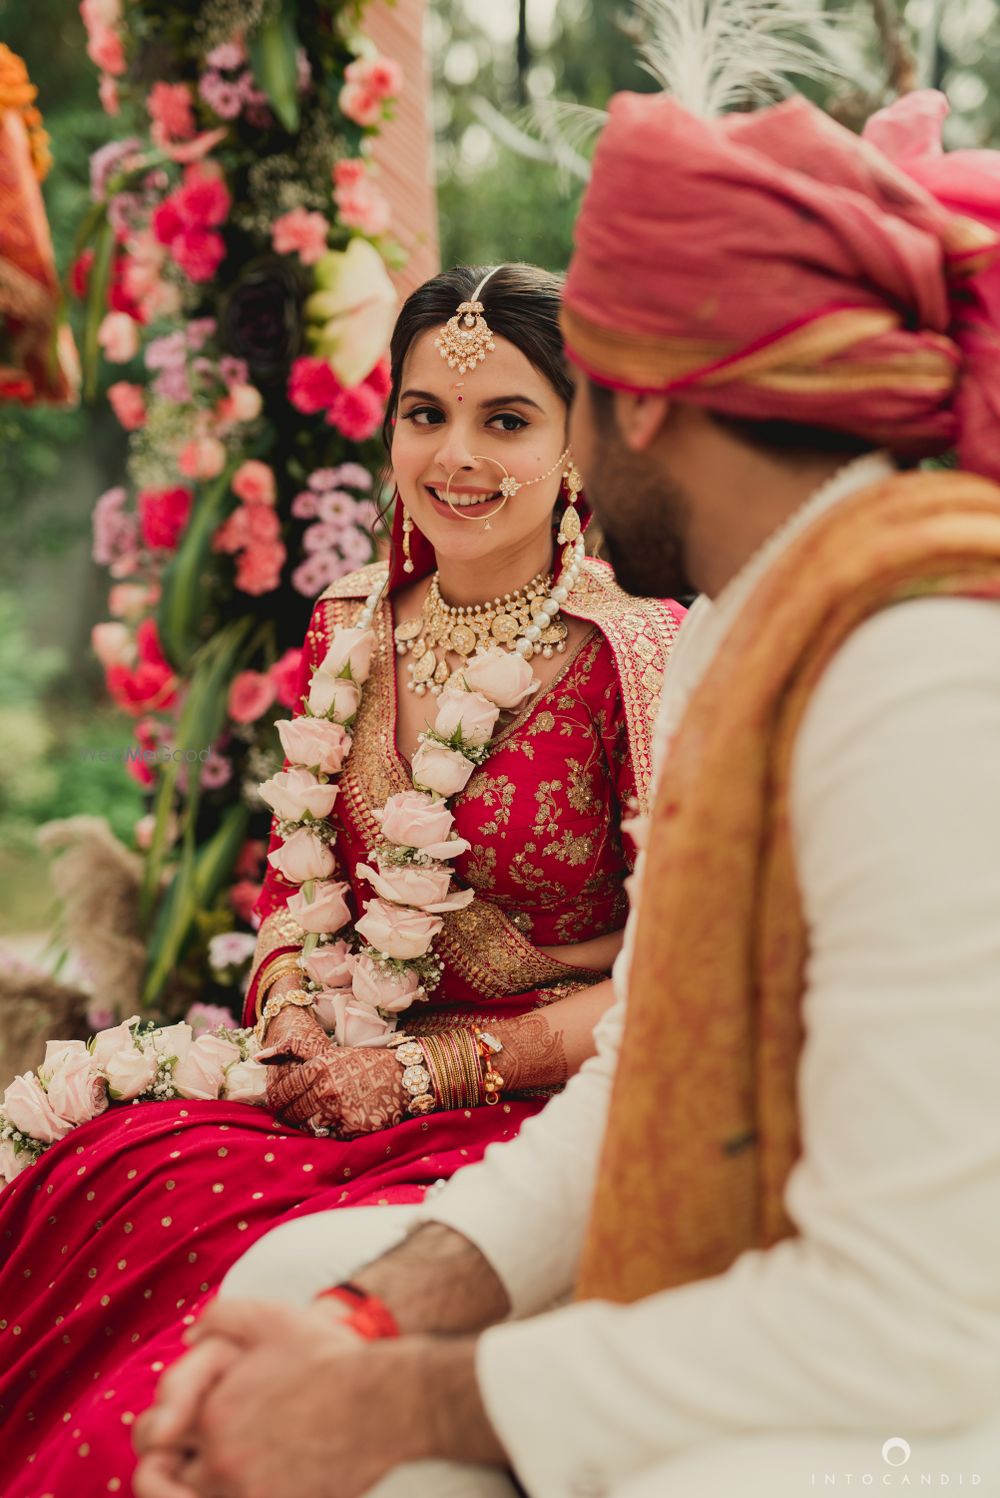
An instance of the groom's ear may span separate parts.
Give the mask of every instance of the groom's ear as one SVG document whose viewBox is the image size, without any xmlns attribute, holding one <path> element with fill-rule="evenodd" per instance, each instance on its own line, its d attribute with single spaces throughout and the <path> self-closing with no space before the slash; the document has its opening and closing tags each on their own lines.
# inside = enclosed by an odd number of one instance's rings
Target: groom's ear
<svg viewBox="0 0 1000 1498">
<path fill-rule="evenodd" d="M 663 428 L 671 409 L 671 401 L 664 395 L 617 390 L 613 392 L 614 417 L 622 441 L 627 448 L 638 453 L 648 450 Z"/>
</svg>

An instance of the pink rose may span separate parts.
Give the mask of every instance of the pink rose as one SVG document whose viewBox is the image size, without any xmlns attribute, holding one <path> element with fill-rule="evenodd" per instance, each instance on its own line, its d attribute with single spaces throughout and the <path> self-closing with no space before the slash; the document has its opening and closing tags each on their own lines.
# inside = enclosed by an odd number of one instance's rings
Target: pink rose
<svg viewBox="0 0 1000 1498">
<path fill-rule="evenodd" d="M 369 675 L 371 658 L 375 642 L 374 630 L 340 627 L 333 634 L 330 645 L 318 671 L 327 676 L 338 677 L 349 674 L 351 680 L 360 685 L 366 681 Z"/>
<path fill-rule="evenodd" d="M 336 865 L 335 857 L 327 844 L 303 827 L 284 840 L 283 844 L 268 855 L 268 861 L 275 870 L 291 883 L 302 884 L 310 880 L 326 879 L 333 873 Z"/>
<path fill-rule="evenodd" d="M 307 932 L 336 933 L 350 922 L 351 917 L 345 896 L 350 887 L 347 882 L 335 882 L 329 881 L 316 886 L 312 901 L 307 900 L 302 890 L 287 900 L 287 908 L 294 918 Z"/>
<path fill-rule="evenodd" d="M 69 1132 L 72 1125 L 57 1114 L 37 1079 L 29 1073 L 15 1078 L 3 1095 L 2 1111 L 10 1122 L 21 1132 L 43 1143 L 52 1143 L 62 1138 Z"/>
<path fill-rule="evenodd" d="M 231 486 L 236 495 L 249 504 L 261 504 L 274 505 L 276 498 L 276 484 L 274 472 L 267 464 L 257 460 L 248 460 L 241 464 L 234 475 Z"/>
<path fill-rule="evenodd" d="M 97 1071 L 90 1053 L 82 1041 L 50 1042 L 46 1046 L 45 1058 L 39 1069 L 39 1078 L 44 1082 L 49 1103 L 56 1113 L 73 1126 L 77 1126 L 102 1113 L 108 1106 L 106 1083 Z"/>
<path fill-rule="evenodd" d="M 256 387 L 246 384 L 239 384 L 233 386 L 217 405 L 216 411 L 219 418 L 225 422 L 246 423 L 253 421 L 260 415 L 263 403 L 261 394 Z"/>
<path fill-rule="evenodd" d="M 134 659 L 135 649 L 132 634 L 125 624 L 111 621 L 94 624 L 91 633 L 91 642 L 95 655 L 105 670 L 114 665 L 127 665 Z"/>
<path fill-rule="evenodd" d="M 341 113 L 363 128 L 374 126 L 382 119 L 384 111 L 382 99 L 364 84 L 346 82 L 341 89 L 338 98 L 338 106 Z"/>
<path fill-rule="evenodd" d="M 213 1100 L 218 1098 L 223 1085 L 227 1067 L 239 1062 L 241 1058 L 239 1046 L 216 1035 L 204 1034 L 192 1042 L 185 1056 L 176 1063 L 173 1069 L 172 1078 L 174 1088 L 184 1099 Z"/>
<path fill-rule="evenodd" d="M 295 768 L 275 775 L 261 785 L 259 791 L 262 799 L 270 806 L 281 821 L 298 822 L 310 818 L 321 820 L 330 815 L 338 793 L 336 785 L 321 783 L 305 769 Z"/>
<path fill-rule="evenodd" d="M 265 1101 L 268 1081 L 268 1068 L 252 1058 L 246 1061 L 233 1062 L 226 1070 L 224 1078 L 223 1096 L 228 1101 L 257 1105 L 263 1105 Z"/>
<path fill-rule="evenodd" d="M 377 898 L 370 902 L 364 915 L 355 925 L 356 932 L 378 952 L 388 957 L 404 960 L 412 960 L 425 954 L 442 926 L 442 918 L 405 907 L 396 906 Z"/>
<path fill-rule="evenodd" d="M 427 913 L 438 914 L 466 907 L 474 897 L 473 889 L 449 892 L 452 874 L 445 864 L 417 865 L 392 865 L 379 860 L 377 870 L 359 862 L 355 872 L 370 881 L 380 897 L 393 903 L 418 908 Z"/>
<path fill-rule="evenodd" d="M 100 325 L 98 332 L 98 341 L 107 360 L 112 363 L 126 363 L 135 357 L 139 348 L 139 340 L 137 324 L 127 313 L 113 311 L 106 314 Z"/>
<path fill-rule="evenodd" d="M 155 597 L 152 589 L 142 584 L 124 583 L 115 583 L 109 591 L 108 600 L 109 611 L 115 618 L 134 619 L 139 617 L 158 600 L 158 589 Z"/>
<path fill-rule="evenodd" d="M 509 710 L 517 708 L 538 689 L 539 683 L 529 663 L 519 653 L 506 651 L 497 647 L 475 655 L 466 663 L 462 673 L 470 691 L 479 692 L 502 709 Z"/>
<path fill-rule="evenodd" d="M 117 1101 L 129 1102 L 148 1090 L 156 1079 L 157 1069 L 157 1058 L 155 1050 L 143 1051 L 134 1046 L 131 1050 L 121 1050 L 111 1056 L 103 1068 L 111 1098 Z"/>
<path fill-rule="evenodd" d="M 159 1056 L 166 1058 L 183 1059 L 191 1045 L 193 1038 L 193 1028 L 184 1020 L 169 1026 L 160 1027 L 152 1033 L 151 1042 L 153 1048 Z"/>
<path fill-rule="evenodd" d="M 384 100 L 398 95 L 403 88 L 404 76 L 402 66 L 393 59 L 379 54 L 377 55 L 357 58 L 346 67 L 344 76 L 348 82 L 358 84 L 368 89 L 378 98 Z"/>
<path fill-rule="evenodd" d="M 339 991 L 318 995 L 317 1010 L 323 1026 L 332 1032 L 337 1044 L 344 1047 L 358 1047 L 383 1044 L 393 1034 L 395 1027 L 392 1022 L 388 1022 L 371 1006 L 358 1002 L 349 991 Z"/>
<path fill-rule="evenodd" d="M 298 207 L 277 218 L 272 227 L 272 242 L 274 250 L 279 254 L 296 253 L 303 264 L 308 265 L 315 264 L 326 253 L 328 225 L 323 214 Z"/>
<path fill-rule="evenodd" d="M 412 969 L 400 971 L 385 967 L 370 955 L 362 954 L 356 958 L 352 985 L 354 996 L 362 1003 L 393 1013 L 399 1013 L 410 1007 L 413 1002 L 426 996 L 420 984 L 418 973 Z"/>
<path fill-rule="evenodd" d="M 333 196 L 341 222 L 345 225 L 371 237 L 384 233 L 389 227 L 392 215 L 390 202 L 380 188 L 370 181 L 361 181 L 350 185 L 338 184 L 335 188 Z M 347 163 L 338 163 L 341 167 Z"/>
<path fill-rule="evenodd" d="M 324 718 L 299 718 L 290 720 L 279 720 L 276 725 L 286 759 L 293 765 L 307 768 L 317 773 L 334 775 L 340 772 L 350 750 L 352 740 L 341 724 L 328 721 Z"/>
<path fill-rule="evenodd" d="M 312 677 L 307 700 L 310 712 L 317 718 L 329 717 L 339 724 L 347 723 L 354 717 L 360 704 L 361 696 L 360 688 L 355 682 L 343 677 L 332 677 L 316 670 Z"/>
<path fill-rule="evenodd" d="M 445 739 L 451 739 L 457 732 L 469 746 L 480 746 L 488 743 L 493 735 L 500 710 L 498 706 L 478 691 L 466 691 L 447 687 L 437 698 L 437 715 L 434 725 L 435 732 Z"/>
<path fill-rule="evenodd" d="M 350 987 L 356 959 L 343 939 L 316 946 L 305 960 L 305 971 L 311 979 L 325 989 Z"/>
<path fill-rule="evenodd" d="M 228 715 L 235 722 L 243 724 L 255 722 L 271 707 L 276 695 L 275 685 L 269 674 L 248 670 L 237 674 L 230 686 L 227 704 Z"/>
<path fill-rule="evenodd" d="M 476 767 L 474 763 L 459 752 L 433 742 L 424 742 L 419 747 L 412 759 L 412 773 L 414 785 L 446 798 L 456 794 L 464 788 Z"/>
<path fill-rule="evenodd" d="M 219 475 L 225 466 L 226 460 L 226 450 L 224 444 L 217 438 L 206 435 L 190 439 L 181 449 L 177 462 L 179 470 L 185 477 L 196 479 L 210 479 Z"/>
<path fill-rule="evenodd" d="M 90 1044 L 91 1054 L 94 1065 L 104 1071 L 112 1056 L 134 1049 L 133 1026 L 128 1020 L 114 1027 L 106 1029 L 92 1037 Z"/>
<path fill-rule="evenodd" d="M 452 813 L 440 802 L 421 792 L 412 791 L 399 793 L 388 799 L 381 813 L 382 834 L 390 842 L 402 846 L 428 850 L 449 840 L 453 822 Z M 436 851 L 430 856 L 437 857 L 443 856 Z"/>
<path fill-rule="evenodd" d="M 141 386 L 124 381 L 119 381 L 110 386 L 107 393 L 109 402 L 116 417 L 125 430 L 130 431 L 139 429 L 145 425 L 147 416 L 144 393 Z"/>
</svg>

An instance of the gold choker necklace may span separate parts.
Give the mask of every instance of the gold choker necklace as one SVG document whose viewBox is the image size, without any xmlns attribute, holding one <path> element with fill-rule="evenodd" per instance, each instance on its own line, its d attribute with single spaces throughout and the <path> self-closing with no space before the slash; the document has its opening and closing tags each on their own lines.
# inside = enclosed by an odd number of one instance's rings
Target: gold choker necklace
<svg viewBox="0 0 1000 1498">
<path fill-rule="evenodd" d="M 422 696 L 428 689 L 436 695 L 454 676 L 460 676 L 461 668 L 454 672 L 446 659 L 450 651 L 465 660 L 476 652 L 496 647 L 511 649 L 538 614 L 539 607 L 547 599 L 551 581 L 550 574 L 541 571 L 521 589 L 480 605 L 461 607 L 447 605 L 441 596 L 437 573 L 433 575 L 419 617 L 402 623 L 393 631 L 397 651 L 401 656 L 412 652 L 414 659 L 408 664 L 409 688 Z M 551 657 L 553 650 L 563 652 L 568 629 L 562 620 L 554 619 L 540 633 L 538 643 L 545 657 Z"/>
</svg>

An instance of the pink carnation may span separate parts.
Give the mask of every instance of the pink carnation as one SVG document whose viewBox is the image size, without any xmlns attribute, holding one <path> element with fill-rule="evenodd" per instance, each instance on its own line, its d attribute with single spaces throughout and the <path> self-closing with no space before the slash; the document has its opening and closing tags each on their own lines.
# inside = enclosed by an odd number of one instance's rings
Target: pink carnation
<svg viewBox="0 0 1000 1498">
<path fill-rule="evenodd" d="M 123 44 L 120 35 L 111 27 L 99 26 L 90 31 L 86 50 L 89 58 L 102 72 L 120 77 L 126 70 L 126 62 Z"/>
<path fill-rule="evenodd" d="M 306 356 L 295 360 L 292 366 L 288 392 L 290 403 L 303 414 L 314 414 L 328 409 L 344 389 L 328 362 L 324 359 Z"/>
<path fill-rule="evenodd" d="M 139 429 L 145 425 L 147 414 L 143 390 L 141 386 L 124 381 L 119 381 L 110 386 L 108 390 L 109 402 L 116 417 L 125 430 L 130 431 Z"/>
<path fill-rule="evenodd" d="M 202 789 L 209 790 L 217 789 L 227 784 L 232 777 L 232 764 L 226 757 L 213 748 L 201 766 L 199 776 L 199 784 Z"/>
<path fill-rule="evenodd" d="M 240 554 L 237 565 L 236 586 L 242 591 L 253 596 L 258 596 L 276 589 L 280 584 L 282 567 L 287 555 L 286 549 L 281 542 L 266 547 L 250 546 Z"/>
<path fill-rule="evenodd" d="M 383 421 L 384 403 L 371 387 L 363 384 L 342 391 L 330 407 L 326 419 L 328 423 L 336 427 L 349 441 L 362 442 L 373 436 Z"/>
<path fill-rule="evenodd" d="M 249 670 L 238 673 L 230 685 L 227 704 L 228 715 L 234 722 L 245 724 L 255 722 L 270 708 L 276 697 L 276 686 L 271 675 Z"/>
<path fill-rule="evenodd" d="M 161 81 L 154 84 L 147 99 L 147 108 L 153 123 L 153 139 L 160 148 L 170 144 L 191 139 L 197 130 L 192 107 L 189 85 L 182 83 L 169 83 Z"/>
<path fill-rule="evenodd" d="M 224 222 L 228 215 L 231 202 L 230 194 L 219 172 L 202 163 L 190 165 L 184 172 L 183 185 L 173 195 L 178 212 L 185 223 L 205 227 L 215 227 Z"/>
<path fill-rule="evenodd" d="M 219 234 L 199 227 L 194 227 L 185 230 L 171 242 L 170 249 L 174 260 L 181 270 L 194 282 L 201 283 L 212 279 L 225 255 L 225 242 Z"/>
<path fill-rule="evenodd" d="M 333 551 L 315 553 L 310 556 L 295 569 L 292 575 L 292 585 L 303 597 L 312 598 L 339 578 L 351 570 L 351 565 Z"/>
<path fill-rule="evenodd" d="M 307 490 L 301 492 L 293 498 L 291 505 L 291 512 L 294 517 L 300 519 L 314 519 L 317 515 L 317 495 Z"/>
<path fill-rule="evenodd" d="M 268 674 L 274 684 L 277 702 L 282 706 L 294 710 L 300 705 L 297 696 L 297 688 L 302 656 L 302 649 L 292 648 L 285 652 L 271 668 Z"/>
<path fill-rule="evenodd" d="M 274 505 L 276 498 L 276 484 L 274 472 L 268 465 L 258 460 L 246 460 L 237 470 L 233 478 L 231 487 L 238 497 L 250 504 Z"/>
<path fill-rule="evenodd" d="M 308 211 L 301 206 L 276 219 L 272 227 L 272 243 L 277 254 L 297 253 L 302 263 L 308 265 L 314 264 L 326 253 L 328 224 L 322 213 Z"/>
<path fill-rule="evenodd" d="M 240 39 L 232 39 L 213 48 L 207 55 L 205 59 L 207 65 L 211 68 L 227 71 L 234 71 L 242 66 L 246 60 L 245 47 Z"/>
<path fill-rule="evenodd" d="M 95 504 L 93 515 L 93 560 L 102 566 L 109 566 L 126 559 L 133 560 L 138 546 L 138 524 L 135 517 L 125 513 L 126 492 L 123 487 L 117 486 L 103 493 Z"/>
<path fill-rule="evenodd" d="M 336 186 L 333 195 L 341 221 L 345 226 L 354 228 L 370 237 L 386 232 L 391 221 L 391 208 L 388 198 L 373 182 L 363 180 L 352 186 Z"/>
<path fill-rule="evenodd" d="M 179 486 L 171 489 L 142 491 L 138 497 L 139 515 L 143 541 L 149 548 L 169 551 L 175 550 L 189 518 L 193 499 L 191 491 Z"/>
</svg>

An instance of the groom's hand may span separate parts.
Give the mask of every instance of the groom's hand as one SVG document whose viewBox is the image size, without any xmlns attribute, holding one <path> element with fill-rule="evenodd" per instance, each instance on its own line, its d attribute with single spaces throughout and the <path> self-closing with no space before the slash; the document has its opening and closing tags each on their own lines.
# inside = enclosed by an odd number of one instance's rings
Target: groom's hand
<svg viewBox="0 0 1000 1498">
<path fill-rule="evenodd" d="M 504 1458 L 481 1406 L 474 1376 L 474 1345 L 471 1341 L 411 1339 L 364 1342 L 332 1321 L 325 1308 L 302 1310 L 253 1303 L 215 1302 L 193 1330 L 194 1337 L 238 1343 L 241 1353 L 201 1402 L 195 1435 L 196 1455 L 182 1467 L 183 1482 L 201 1498 L 360 1498 L 396 1465 L 437 1455 L 458 1460 L 503 1464 Z M 154 1488 L 156 1446 L 147 1446 L 135 1490 L 139 1498 L 187 1498 L 183 1488 Z M 151 1440 L 155 1427 L 147 1426 L 141 1439 Z"/>
</svg>

